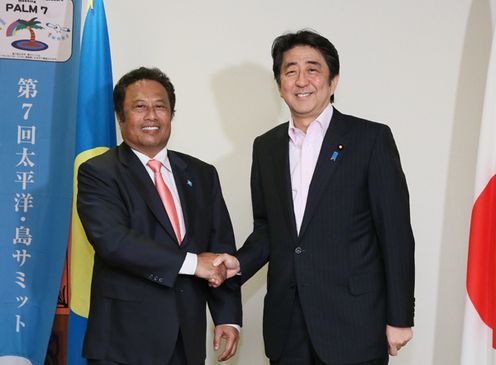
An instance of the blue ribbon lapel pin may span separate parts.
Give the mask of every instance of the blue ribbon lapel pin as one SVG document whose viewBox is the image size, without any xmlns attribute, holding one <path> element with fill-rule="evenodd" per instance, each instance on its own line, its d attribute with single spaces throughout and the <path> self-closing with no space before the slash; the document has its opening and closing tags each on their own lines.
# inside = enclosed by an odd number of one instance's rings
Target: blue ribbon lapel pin
<svg viewBox="0 0 496 365">
<path fill-rule="evenodd" d="M 337 159 L 340 153 L 343 149 L 344 148 L 342 144 L 340 144 L 337 146 L 337 150 L 333 151 L 333 152 L 330 158 L 331 160 L 331 161 L 335 162 Z"/>
</svg>

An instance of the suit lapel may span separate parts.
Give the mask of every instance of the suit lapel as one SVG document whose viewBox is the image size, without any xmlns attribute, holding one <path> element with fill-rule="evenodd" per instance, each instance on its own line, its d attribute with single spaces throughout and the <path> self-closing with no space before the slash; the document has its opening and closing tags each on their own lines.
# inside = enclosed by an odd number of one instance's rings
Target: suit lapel
<svg viewBox="0 0 496 365">
<path fill-rule="evenodd" d="M 300 237 L 303 235 L 321 199 L 323 193 L 327 187 L 331 177 L 336 170 L 340 165 L 346 152 L 346 134 L 349 128 L 343 115 L 338 110 L 334 109 L 332 118 L 324 139 L 313 176 L 310 184 L 305 211 L 300 231 Z"/>
<path fill-rule="evenodd" d="M 168 150 L 168 157 L 172 168 L 174 179 L 179 196 L 185 225 L 186 234 L 182 242 L 181 247 L 185 247 L 189 241 L 188 238 L 190 235 L 190 227 L 193 227 L 192 220 L 194 217 L 191 213 L 190 208 L 194 207 L 193 196 L 190 190 L 194 188 L 193 184 L 193 180 L 189 178 L 186 162 L 180 158 L 178 154 L 173 151 Z"/>
<path fill-rule="evenodd" d="M 119 158 L 122 164 L 125 165 L 132 181 L 136 187 L 136 194 L 141 196 L 158 221 L 164 228 L 171 238 L 175 241 L 177 241 L 174 231 L 155 186 L 144 166 L 127 144 L 123 143 L 118 147 L 118 152 Z"/>
<path fill-rule="evenodd" d="M 292 193 L 290 172 L 289 159 L 289 146 L 288 125 L 287 123 L 277 131 L 275 143 L 270 147 L 273 147 L 273 169 L 276 181 L 276 186 L 279 186 L 278 192 L 286 219 L 291 232 L 291 236 L 295 238 L 297 237 L 296 224 L 294 214 L 294 210 Z"/>
</svg>

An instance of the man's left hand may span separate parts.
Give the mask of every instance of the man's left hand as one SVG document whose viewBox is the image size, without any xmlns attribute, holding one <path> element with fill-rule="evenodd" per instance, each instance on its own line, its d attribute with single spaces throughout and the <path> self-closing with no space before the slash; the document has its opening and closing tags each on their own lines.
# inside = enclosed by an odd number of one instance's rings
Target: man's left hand
<svg viewBox="0 0 496 365">
<path fill-rule="evenodd" d="M 221 340 L 224 339 L 225 343 L 224 350 L 222 354 L 218 356 L 218 361 L 225 361 L 232 357 L 236 353 L 237 347 L 239 340 L 239 331 L 235 327 L 227 325 L 217 325 L 214 330 L 214 350 L 216 351 L 220 349 L 221 344 Z"/>
<path fill-rule="evenodd" d="M 388 325 L 386 327 L 386 334 L 388 342 L 388 349 L 389 355 L 393 356 L 397 355 L 399 350 L 413 337 L 413 333 L 412 328 L 408 327 L 395 327 Z"/>
</svg>

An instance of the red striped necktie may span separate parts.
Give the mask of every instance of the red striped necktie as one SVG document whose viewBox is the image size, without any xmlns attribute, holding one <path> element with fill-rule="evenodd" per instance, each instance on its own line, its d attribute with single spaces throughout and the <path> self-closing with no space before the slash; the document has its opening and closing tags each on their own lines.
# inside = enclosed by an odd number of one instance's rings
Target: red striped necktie
<svg viewBox="0 0 496 365">
<path fill-rule="evenodd" d="M 154 177 L 155 185 L 171 223 L 177 239 L 180 246 L 181 242 L 181 233 L 180 224 L 177 212 L 172 194 L 170 190 L 167 186 L 162 176 L 161 171 L 162 162 L 153 159 L 148 161 L 147 165 L 151 168 L 154 173 Z"/>
</svg>

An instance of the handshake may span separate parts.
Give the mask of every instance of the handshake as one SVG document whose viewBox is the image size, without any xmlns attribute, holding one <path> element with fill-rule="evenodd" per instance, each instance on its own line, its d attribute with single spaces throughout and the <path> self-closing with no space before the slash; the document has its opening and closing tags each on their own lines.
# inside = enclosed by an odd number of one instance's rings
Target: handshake
<svg viewBox="0 0 496 365">
<path fill-rule="evenodd" d="M 240 264 L 236 257 L 225 253 L 220 254 L 205 252 L 197 255 L 198 260 L 195 275 L 208 281 L 210 287 L 217 288 L 226 280 L 236 275 L 240 270 Z"/>
</svg>

